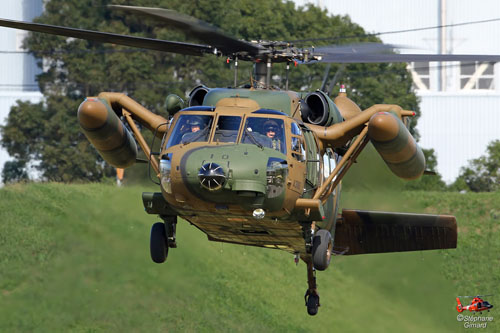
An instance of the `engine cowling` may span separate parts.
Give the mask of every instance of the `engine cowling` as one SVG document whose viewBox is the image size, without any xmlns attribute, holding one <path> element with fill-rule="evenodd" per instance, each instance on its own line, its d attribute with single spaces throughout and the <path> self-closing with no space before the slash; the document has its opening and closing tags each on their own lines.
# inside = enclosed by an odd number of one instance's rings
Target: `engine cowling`
<svg viewBox="0 0 500 333">
<path fill-rule="evenodd" d="M 201 85 L 196 87 L 190 92 L 189 97 L 188 104 L 191 108 L 191 106 L 196 106 L 203 105 L 203 102 L 206 95 L 209 91 L 211 89 L 203 85 Z"/>
<path fill-rule="evenodd" d="M 317 91 L 307 94 L 301 103 L 301 112 L 303 121 L 314 125 L 325 126 L 329 126 L 343 121 L 343 118 L 334 102 L 322 91 Z"/>
</svg>

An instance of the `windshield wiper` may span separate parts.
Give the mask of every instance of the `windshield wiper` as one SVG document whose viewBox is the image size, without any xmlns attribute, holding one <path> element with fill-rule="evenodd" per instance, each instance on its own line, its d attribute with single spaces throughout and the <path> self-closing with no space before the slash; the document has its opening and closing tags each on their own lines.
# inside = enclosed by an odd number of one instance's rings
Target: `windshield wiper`
<svg viewBox="0 0 500 333">
<path fill-rule="evenodd" d="M 250 130 L 247 129 L 249 128 L 245 128 L 245 132 L 254 144 L 258 146 L 259 148 L 264 149 L 264 146 L 257 141 Z"/>
<path fill-rule="evenodd" d="M 208 127 L 206 127 L 206 128 L 195 133 L 191 139 L 181 143 L 184 145 L 186 145 L 197 140 L 205 134 L 207 133 Z"/>
</svg>

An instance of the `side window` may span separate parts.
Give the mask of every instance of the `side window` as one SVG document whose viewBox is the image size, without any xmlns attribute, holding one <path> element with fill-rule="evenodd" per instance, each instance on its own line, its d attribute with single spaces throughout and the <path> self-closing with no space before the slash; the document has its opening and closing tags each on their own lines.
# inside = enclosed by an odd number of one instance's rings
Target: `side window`
<svg viewBox="0 0 500 333">
<path fill-rule="evenodd" d="M 219 116 L 216 129 L 214 136 L 214 142 L 236 142 L 238 135 L 240 125 L 241 121 L 241 117 L 237 116 Z"/>
<path fill-rule="evenodd" d="M 291 146 L 292 156 L 297 160 L 301 162 L 305 161 L 305 154 L 304 141 L 301 130 L 297 123 L 293 122 L 291 124 L 291 135 L 292 133 L 291 142 Z"/>
<path fill-rule="evenodd" d="M 328 150 L 329 152 L 330 164 L 331 172 L 333 172 L 333 171 L 337 165 L 337 160 L 338 156 L 337 154 L 333 152 L 333 150 L 329 148 Z"/>
<path fill-rule="evenodd" d="M 327 150 L 323 156 L 323 179 L 326 180 L 329 176 L 332 171 L 333 171 L 332 166 L 330 162 L 330 153 L 331 153 L 329 149 L 327 149 Z"/>
<path fill-rule="evenodd" d="M 302 132 L 298 124 L 294 122 L 292 122 L 291 125 L 291 130 L 292 134 L 298 136 L 302 136 Z"/>
<path fill-rule="evenodd" d="M 323 156 L 323 183 L 327 179 L 334 170 L 337 164 L 337 160 L 336 159 L 337 155 L 334 153 L 332 149 L 328 148 Z M 329 186 L 326 188 L 329 189 Z"/>
</svg>

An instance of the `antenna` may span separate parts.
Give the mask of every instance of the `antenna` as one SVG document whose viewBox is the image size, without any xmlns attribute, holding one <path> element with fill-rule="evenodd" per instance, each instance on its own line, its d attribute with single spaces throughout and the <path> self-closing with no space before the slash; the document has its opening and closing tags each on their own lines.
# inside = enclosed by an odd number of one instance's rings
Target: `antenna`
<svg viewBox="0 0 500 333">
<path fill-rule="evenodd" d="M 344 69 L 345 69 L 346 65 L 344 62 L 343 64 L 341 64 L 337 71 L 331 80 L 328 85 L 328 91 L 325 92 L 330 96 L 331 95 L 336 83 L 340 77 L 343 73 Z"/>
<path fill-rule="evenodd" d="M 329 63 L 326 68 L 323 77 L 322 84 L 319 90 L 325 92 L 326 92 L 325 90 L 329 74 L 331 66 L 331 63 Z"/>
<path fill-rule="evenodd" d="M 266 73 L 267 77 L 266 78 L 266 88 L 269 89 L 271 85 L 271 59 L 268 58 L 267 63 L 267 68 Z"/>
<path fill-rule="evenodd" d="M 234 68 L 234 88 L 237 88 L 237 82 L 238 66 L 238 58 L 236 55 L 235 59 Z"/>
<path fill-rule="evenodd" d="M 288 90 L 289 80 L 289 75 L 290 63 L 291 62 L 287 61 L 286 66 L 286 77 L 285 86 L 285 90 Z"/>
</svg>

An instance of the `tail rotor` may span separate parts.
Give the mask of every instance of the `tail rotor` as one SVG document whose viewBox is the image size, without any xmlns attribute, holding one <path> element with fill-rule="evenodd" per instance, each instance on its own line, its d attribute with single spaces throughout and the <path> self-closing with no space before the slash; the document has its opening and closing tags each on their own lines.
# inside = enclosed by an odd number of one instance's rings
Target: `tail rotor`
<svg viewBox="0 0 500 333">
<path fill-rule="evenodd" d="M 457 308 L 457 311 L 461 313 L 462 311 L 463 313 L 463 307 L 461 303 L 459 298 L 458 297 L 456 298 L 457 304 L 458 304 L 456 308 Z"/>
</svg>

